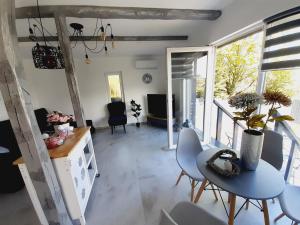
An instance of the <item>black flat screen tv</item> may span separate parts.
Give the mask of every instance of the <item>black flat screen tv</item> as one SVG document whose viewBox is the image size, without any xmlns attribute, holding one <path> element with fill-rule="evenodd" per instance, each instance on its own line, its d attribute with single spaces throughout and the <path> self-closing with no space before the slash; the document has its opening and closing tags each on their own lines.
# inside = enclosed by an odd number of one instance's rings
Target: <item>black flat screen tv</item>
<svg viewBox="0 0 300 225">
<path fill-rule="evenodd" d="M 147 94 L 148 108 L 148 113 L 153 116 L 163 118 L 167 118 L 167 95 L 165 94 Z M 174 118 L 175 112 L 175 95 L 172 95 L 173 116 Z"/>
</svg>

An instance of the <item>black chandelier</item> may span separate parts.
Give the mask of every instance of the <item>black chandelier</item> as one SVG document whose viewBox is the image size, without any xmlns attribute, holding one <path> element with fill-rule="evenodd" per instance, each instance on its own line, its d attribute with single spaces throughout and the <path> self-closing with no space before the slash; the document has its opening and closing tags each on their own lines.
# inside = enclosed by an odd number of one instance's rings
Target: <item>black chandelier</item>
<svg viewBox="0 0 300 225">
<path fill-rule="evenodd" d="M 83 44 L 85 52 L 85 63 L 90 65 L 91 61 L 89 58 L 88 53 L 89 52 L 94 54 L 98 54 L 104 51 L 106 55 L 107 53 L 108 55 L 108 47 L 107 43 L 111 41 L 111 47 L 114 48 L 115 46 L 114 40 L 114 36 L 112 31 L 112 27 L 110 23 L 109 23 L 104 26 L 103 27 L 103 23 L 101 19 L 97 18 L 95 28 L 92 36 L 86 37 L 83 33 L 84 26 L 82 24 L 76 23 L 71 23 L 70 26 L 73 30 L 72 38 L 73 37 L 75 41 L 75 44 L 71 47 L 74 48 L 77 46 L 77 42 L 79 41 Z M 95 45 L 93 47 L 87 46 L 89 45 L 85 42 L 88 41 L 95 41 Z M 103 45 L 98 45 L 98 41 L 103 41 Z M 100 25 L 99 23 L 100 20 Z"/>
<path fill-rule="evenodd" d="M 64 62 L 63 55 L 59 46 L 56 47 L 51 45 L 51 44 L 46 42 L 46 40 L 44 32 L 44 25 L 43 27 L 40 11 L 39 4 L 38 0 L 37 1 L 37 8 L 39 16 L 39 21 L 37 21 L 39 25 L 33 24 L 33 29 L 31 26 L 30 21 L 28 18 L 29 32 L 29 38 L 35 42 L 36 42 L 35 46 L 32 49 L 32 55 L 35 67 L 41 69 L 62 69 L 65 67 Z M 43 44 L 39 44 L 38 39 L 36 34 L 38 31 L 43 38 Z"/>
</svg>

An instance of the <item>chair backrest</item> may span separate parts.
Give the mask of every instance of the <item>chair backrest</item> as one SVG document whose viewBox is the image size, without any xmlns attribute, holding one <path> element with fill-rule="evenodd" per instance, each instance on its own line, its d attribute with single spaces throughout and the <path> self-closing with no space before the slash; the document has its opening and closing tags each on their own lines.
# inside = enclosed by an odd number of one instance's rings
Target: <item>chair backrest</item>
<svg viewBox="0 0 300 225">
<path fill-rule="evenodd" d="M 13 129 L 11 125 L 10 120 L 6 120 L 4 121 L 0 121 L 0 135 L 1 133 L 0 142 L 0 146 L 5 148 L 8 149 L 12 157 L 10 157 L 14 160 L 20 157 L 21 155 L 21 154 Z"/>
<path fill-rule="evenodd" d="M 125 103 L 120 101 L 121 102 L 113 102 L 108 104 L 107 106 L 110 116 L 115 116 L 124 115 L 125 111 Z"/>
<path fill-rule="evenodd" d="M 283 159 L 283 136 L 278 133 L 274 131 L 270 130 L 266 130 L 265 132 L 264 130 L 264 140 L 261 158 L 266 161 L 272 165 L 278 170 L 282 169 Z"/>
<path fill-rule="evenodd" d="M 38 125 L 42 134 L 43 133 L 46 131 L 47 131 L 48 125 L 47 119 L 48 111 L 44 108 L 40 108 L 35 110 L 34 111 L 35 115 Z"/>
<path fill-rule="evenodd" d="M 160 225 L 178 225 L 173 219 L 168 212 L 166 212 L 163 208 L 161 211 Z"/>
<path fill-rule="evenodd" d="M 191 159 L 191 158 L 195 160 L 199 153 L 201 153 L 203 150 L 199 137 L 194 129 L 190 128 L 184 128 L 180 131 L 177 145 L 176 154 L 177 160 L 186 159 Z"/>
<path fill-rule="evenodd" d="M 171 225 L 175 224 L 182 225 L 226 225 L 226 223 L 217 218 L 202 208 L 199 207 L 192 203 L 188 202 L 180 202 L 171 210 L 170 214 L 169 214 L 171 218 L 175 223 L 162 223 L 161 221 L 160 225 Z"/>
</svg>

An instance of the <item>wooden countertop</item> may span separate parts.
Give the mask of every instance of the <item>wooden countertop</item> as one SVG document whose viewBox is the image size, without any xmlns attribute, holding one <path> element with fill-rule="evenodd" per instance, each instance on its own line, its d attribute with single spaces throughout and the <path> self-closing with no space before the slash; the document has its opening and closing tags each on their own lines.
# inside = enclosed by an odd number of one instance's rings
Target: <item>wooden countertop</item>
<svg viewBox="0 0 300 225">
<path fill-rule="evenodd" d="M 90 127 L 86 127 L 82 128 L 75 128 L 73 132 L 75 133 L 71 135 L 65 140 L 64 144 L 55 148 L 48 150 L 50 158 L 52 159 L 64 157 L 68 156 L 69 154 L 75 147 L 79 142 L 84 135 L 90 130 Z M 21 157 L 19 158 L 13 162 L 13 165 L 16 165 L 24 163 L 23 158 Z"/>
</svg>

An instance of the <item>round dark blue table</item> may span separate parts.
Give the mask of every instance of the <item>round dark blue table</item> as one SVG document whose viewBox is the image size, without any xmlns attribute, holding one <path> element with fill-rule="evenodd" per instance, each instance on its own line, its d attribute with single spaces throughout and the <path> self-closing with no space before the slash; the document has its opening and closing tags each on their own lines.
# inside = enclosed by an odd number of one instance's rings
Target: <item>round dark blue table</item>
<svg viewBox="0 0 300 225">
<path fill-rule="evenodd" d="M 254 171 L 241 170 L 240 174 L 236 176 L 232 177 L 225 177 L 218 174 L 211 169 L 207 166 L 207 162 L 219 149 L 212 149 L 201 152 L 198 156 L 196 161 L 198 169 L 204 175 L 205 179 L 202 183 L 194 201 L 196 204 L 199 200 L 206 186 L 207 182 L 209 182 L 215 185 L 221 189 L 228 192 L 230 195 L 230 206 L 228 224 L 233 225 L 234 223 L 235 212 L 236 196 L 242 197 L 246 199 L 261 200 L 264 214 L 265 225 L 269 225 L 269 216 L 267 202 L 266 200 L 275 198 L 279 196 L 284 190 L 285 182 L 283 177 L 278 170 L 277 170 L 271 165 L 264 160 L 260 160 L 259 164 L 256 170 Z"/>
</svg>

